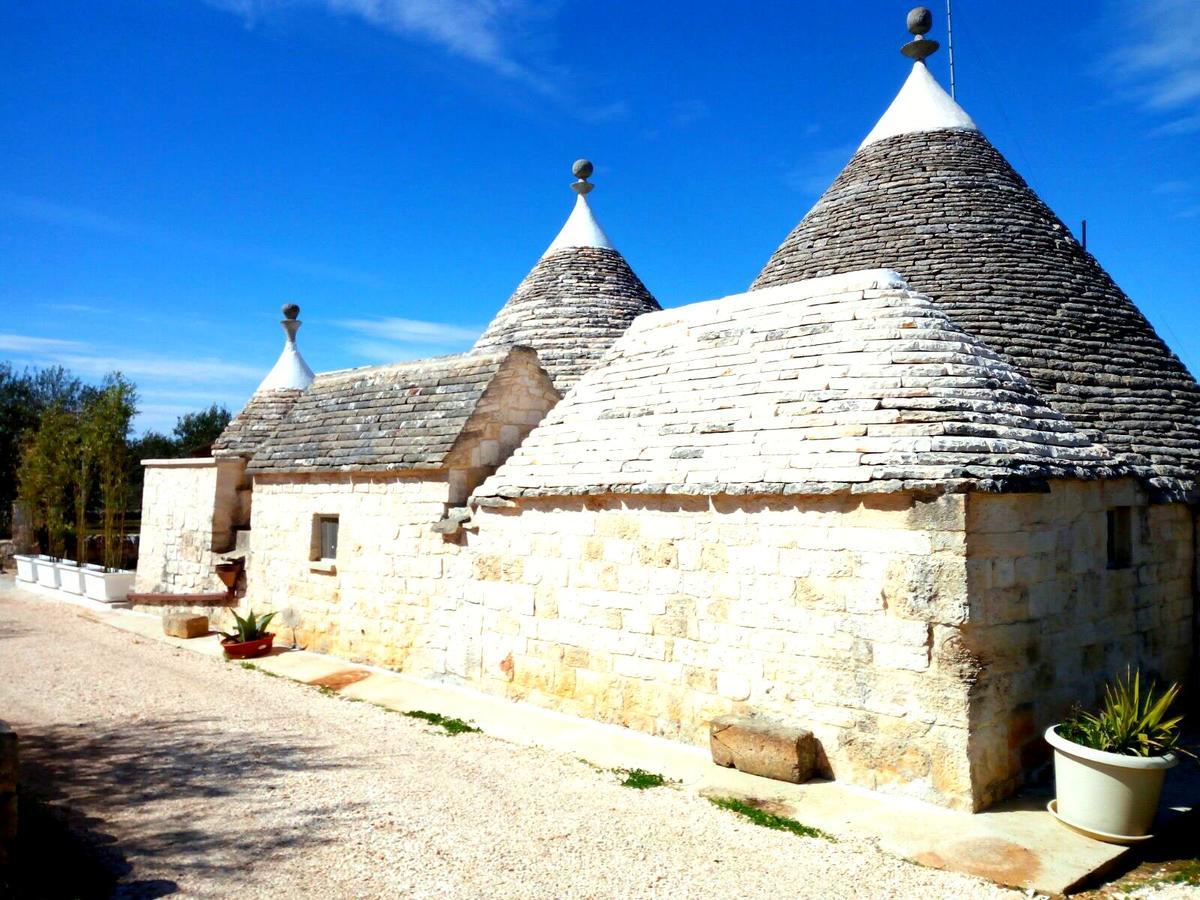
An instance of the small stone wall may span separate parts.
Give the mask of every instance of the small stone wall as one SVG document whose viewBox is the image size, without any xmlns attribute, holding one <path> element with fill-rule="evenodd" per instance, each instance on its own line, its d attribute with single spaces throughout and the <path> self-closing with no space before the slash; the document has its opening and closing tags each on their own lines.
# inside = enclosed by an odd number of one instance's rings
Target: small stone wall
<svg viewBox="0 0 1200 900">
<path fill-rule="evenodd" d="M 1133 666 L 1166 681 L 1186 682 L 1193 652 L 1194 528 L 1191 510 L 1183 504 L 1150 505 L 1132 479 L 1103 483 L 1055 482 L 1050 494 L 970 495 L 967 507 L 967 569 L 971 611 L 963 648 L 979 669 L 979 681 L 972 693 L 971 754 L 976 792 L 983 806 L 1007 795 L 1020 784 L 1023 775 L 1049 756 L 1041 733 L 1077 705 L 1090 706 L 1099 700 L 1103 683 Z M 1132 555 L 1127 568 L 1108 568 L 1106 510 L 1131 506 Z"/>
<path fill-rule="evenodd" d="M 140 592 L 166 591 L 176 593 L 222 591 L 224 587 L 214 573 L 215 555 L 233 549 L 234 527 L 249 520 L 248 493 L 245 489 L 245 460 L 237 457 L 216 459 L 146 460 L 138 567 L 134 590 Z"/>
<path fill-rule="evenodd" d="M 255 480 L 254 534 L 244 603 L 258 611 L 291 609 L 297 614 L 296 640 L 308 649 L 425 675 L 445 673 L 451 611 L 457 602 L 444 583 L 445 560 L 458 555 L 460 547 L 432 531 L 431 526 L 444 515 L 449 499 L 449 479 L 445 471 L 396 476 L 258 476 Z M 317 516 L 339 516 L 338 551 L 333 566 L 312 559 L 313 519 Z M 273 625 L 281 642 L 293 639 L 282 615 Z"/>
</svg>

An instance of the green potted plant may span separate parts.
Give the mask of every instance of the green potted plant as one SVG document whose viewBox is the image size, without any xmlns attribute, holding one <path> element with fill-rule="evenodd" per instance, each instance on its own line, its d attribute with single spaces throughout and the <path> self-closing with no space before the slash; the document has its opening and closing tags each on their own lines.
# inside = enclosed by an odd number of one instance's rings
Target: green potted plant
<svg viewBox="0 0 1200 900">
<path fill-rule="evenodd" d="M 233 632 L 221 632 L 221 643 L 226 657 L 233 659 L 248 659 L 267 655 L 272 649 L 274 634 L 265 630 L 275 615 L 274 611 L 257 618 L 251 609 L 243 619 L 236 611 L 230 610 L 236 624 Z"/>
<path fill-rule="evenodd" d="M 1111 843 L 1132 843 L 1146 838 L 1156 813 L 1166 770 L 1176 765 L 1180 754 L 1188 753 L 1180 745 L 1180 717 L 1169 713 L 1179 693 L 1178 684 L 1161 690 L 1152 682 L 1144 691 L 1140 672 L 1126 671 L 1125 676 L 1105 686 L 1103 702 L 1097 712 L 1078 711 L 1065 721 L 1046 730 L 1045 739 L 1054 749 L 1056 796 L 1049 810 L 1063 823 L 1094 838 Z"/>
</svg>

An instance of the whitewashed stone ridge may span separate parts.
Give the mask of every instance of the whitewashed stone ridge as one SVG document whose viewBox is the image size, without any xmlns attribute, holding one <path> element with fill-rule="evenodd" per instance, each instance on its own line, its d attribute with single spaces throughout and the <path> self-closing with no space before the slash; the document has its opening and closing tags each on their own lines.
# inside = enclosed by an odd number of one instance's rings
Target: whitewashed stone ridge
<svg viewBox="0 0 1200 900">
<path fill-rule="evenodd" d="M 861 144 L 859 149 L 888 137 L 905 134 L 949 129 L 977 131 L 977 126 L 969 115 L 941 86 L 928 70 L 926 63 L 917 61 L 904 85 L 887 110 Z"/>
</svg>

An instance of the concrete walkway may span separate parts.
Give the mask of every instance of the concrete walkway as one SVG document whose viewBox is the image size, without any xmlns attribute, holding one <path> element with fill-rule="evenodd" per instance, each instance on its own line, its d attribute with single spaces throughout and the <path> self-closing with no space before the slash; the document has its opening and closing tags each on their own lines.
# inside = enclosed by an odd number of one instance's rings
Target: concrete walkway
<svg viewBox="0 0 1200 900">
<path fill-rule="evenodd" d="M 685 795 L 747 797 L 768 811 L 793 818 L 838 837 L 840 849 L 849 846 L 918 861 L 925 866 L 969 873 L 1004 884 L 1058 894 L 1117 861 L 1124 849 L 1086 839 L 1060 826 L 1044 810 L 1044 798 L 1019 801 L 988 813 L 971 816 L 829 782 L 792 785 L 762 779 L 714 766 L 701 750 L 614 727 L 568 717 L 454 686 L 434 684 L 312 653 L 281 652 L 251 664 L 266 673 L 325 688 L 324 692 L 398 711 L 427 710 L 472 721 L 489 737 L 557 752 L 565 759 L 583 759 L 601 769 L 638 768 L 660 773 L 677 782 Z M 222 655 L 215 636 L 184 641 L 163 636 L 158 618 L 125 611 L 85 612 L 77 614 L 159 644 L 218 660 Z M 19 590 L 4 597 L 14 603 L 45 605 L 45 601 Z M 950 891 L 950 884 L 927 895 L 960 895 L 964 884 Z M 835 896 L 829 882 L 816 895 Z M 796 894 L 796 881 L 788 878 L 788 893 Z M 717 818 L 715 828 L 735 824 Z M 807 848 L 797 844 L 793 851 L 802 855 Z M 2 603 L 0 611 L 14 609 L 12 603 Z"/>
</svg>

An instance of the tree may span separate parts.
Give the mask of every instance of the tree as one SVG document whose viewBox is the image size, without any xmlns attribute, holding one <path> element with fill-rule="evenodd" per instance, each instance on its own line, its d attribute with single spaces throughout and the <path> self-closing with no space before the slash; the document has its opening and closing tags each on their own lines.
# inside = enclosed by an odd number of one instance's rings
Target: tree
<svg viewBox="0 0 1200 900">
<path fill-rule="evenodd" d="M 76 477 L 75 464 L 79 449 L 77 414 L 58 401 L 43 410 L 36 429 L 25 440 L 18 475 L 18 498 L 29 510 L 35 528 L 45 528 L 49 555 L 62 558 L 66 550 L 66 537 L 69 525 L 68 512 L 71 508 L 73 483 Z"/>
<path fill-rule="evenodd" d="M 10 535 L 12 503 L 17 497 L 18 471 L 24 442 L 27 435 L 37 429 L 43 410 L 56 404 L 69 411 L 78 410 L 84 388 L 80 380 L 61 367 L 17 372 L 10 363 L 2 362 L 0 366 L 0 535 Z"/>
<path fill-rule="evenodd" d="M 182 455 L 189 455 L 208 448 L 220 435 L 228 425 L 232 417 L 230 412 L 225 406 L 214 403 L 206 409 L 184 415 L 179 417 L 173 431 L 177 444 Z"/>
<path fill-rule="evenodd" d="M 136 411 L 136 388 L 118 372 L 106 377 L 90 409 L 87 452 L 91 454 L 95 464 L 102 507 L 101 517 L 104 540 L 104 565 L 111 569 L 120 568 L 124 539 L 125 511 L 130 499 L 129 454 L 129 434 Z"/>
</svg>

